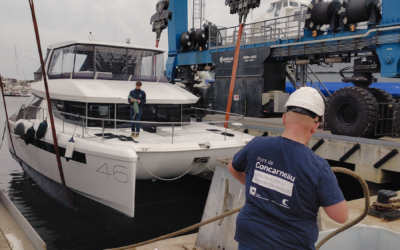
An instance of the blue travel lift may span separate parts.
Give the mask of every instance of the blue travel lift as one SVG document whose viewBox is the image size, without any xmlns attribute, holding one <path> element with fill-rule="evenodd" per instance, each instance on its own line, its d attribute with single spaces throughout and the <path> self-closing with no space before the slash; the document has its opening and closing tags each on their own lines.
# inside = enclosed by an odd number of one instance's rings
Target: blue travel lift
<svg viewBox="0 0 400 250">
<path fill-rule="evenodd" d="M 289 36 L 289 29 L 283 24 L 289 20 L 287 17 L 245 25 L 240 51 L 237 74 L 234 87 L 235 100 L 232 106 L 232 112 L 254 117 L 262 117 L 280 110 L 276 102 L 285 98 L 286 79 L 290 80 L 294 89 L 304 85 L 311 74 L 309 65 L 318 64 L 348 63 L 353 62 L 353 66 L 343 70 L 352 70 L 353 77 L 343 77 L 344 86 L 352 87 L 340 88 L 326 100 L 325 126 L 334 134 L 358 137 L 374 138 L 389 135 L 395 137 L 400 131 L 400 108 L 389 93 L 380 89 L 370 87 L 376 80 L 372 74 L 380 73 L 382 77 L 399 78 L 400 74 L 400 0 L 346 0 L 342 3 L 337 0 L 326 2 L 312 0 L 304 12 L 300 12 L 291 17 L 290 22 L 297 22 L 298 26 Z M 168 22 L 168 58 L 166 64 L 166 74 L 172 83 L 181 82 L 190 90 L 195 89 L 196 80 L 195 76 L 198 71 L 215 71 L 215 83 L 209 82 L 202 96 L 214 109 L 225 111 L 226 107 L 238 27 L 218 29 L 215 24 L 207 23 L 200 29 L 188 29 L 188 0 L 170 0 L 168 10 L 174 14 Z M 225 3 L 231 7 L 231 13 L 243 13 L 242 8 L 253 8 L 258 6 L 244 6 L 237 4 L 240 0 L 229 0 Z M 292 68 L 294 72 L 288 72 L 288 65 Z M 311 82 L 316 88 L 319 83 Z M 257 26 L 261 33 L 256 33 Z M 324 91 L 328 96 L 330 91 Z"/>
</svg>

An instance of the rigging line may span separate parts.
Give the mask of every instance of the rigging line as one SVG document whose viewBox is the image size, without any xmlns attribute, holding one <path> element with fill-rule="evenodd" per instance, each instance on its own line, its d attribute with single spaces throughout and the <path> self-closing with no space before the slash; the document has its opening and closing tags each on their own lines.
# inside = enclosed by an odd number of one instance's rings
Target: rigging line
<svg viewBox="0 0 400 250">
<path fill-rule="evenodd" d="M 173 181 L 178 179 L 182 177 L 188 173 L 198 162 L 199 161 L 194 161 L 191 166 L 186 172 L 179 176 L 175 178 L 169 179 L 164 179 L 155 175 L 152 173 L 145 167 L 144 166 L 138 158 L 138 161 L 143 168 L 151 175 L 157 179 L 164 181 Z"/>
<path fill-rule="evenodd" d="M 86 129 L 84 130 L 89 137 L 90 138 L 99 138 L 97 136 L 93 136 L 88 133 L 88 128 L 84 128 Z"/>
<path fill-rule="evenodd" d="M 79 116 L 75 126 L 74 131 L 72 135 L 73 138 L 75 133 L 79 120 L 80 122 L 80 114 Z M 84 124 L 81 125 L 84 126 Z"/>
<path fill-rule="evenodd" d="M 2 96 L 4 108 L 6 117 L 6 121 L 9 132 L 10 141 L 15 155 L 16 155 L 16 153 L 14 145 L 11 134 L 10 126 L 8 120 L 9 122 L 9 119 L 7 109 L 5 98 L 4 91 L 4 87 L 1 81 L 0 85 Z M 1 74 L 0 76 L 0 82 L 1 80 Z"/>
<path fill-rule="evenodd" d="M 2 147 L 5 135 L 7 123 L 7 121 L 5 121 L 4 130 L 2 138 L 2 143 L 1 141 L 0 150 Z"/>
<path fill-rule="evenodd" d="M 209 165 L 205 163 L 200 161 L 200 163 L 202 163 L 205 167 L 209 169 L 210 171 L 214 172 L 216 171 L 212 169 L 208 166 Z"/>
<path fill-rule="evenodd" d="M 60 177 L 63 189 L 67 197 L 71 207 L 76 213 L 79 210 L 77 209 L 70 193 L 66 184 L 64 173 L 61 161 L 60 153 L 58 145 L 58 141 L 56 132 L 55 127 L 53 114 L 51 105 L 51 101 L 47 81 L 45 66 L 43 58 L 39 33 L 33 0 L 28 0 L 31 12 L 35 35 L 39 56 L 41 67 L 44 83 L 47 104 L 49 112 L 52 133 L 54 146 L 57 162 Z"/>
<path fill-rule="evenodd" d="M 18 77 L 17 82 L 18 84 L 19 74 L 18 61 L 16 49 L 16 44 L 14 44 L 15 54 L 16 63 L 17 77 Z"/>
</svg>

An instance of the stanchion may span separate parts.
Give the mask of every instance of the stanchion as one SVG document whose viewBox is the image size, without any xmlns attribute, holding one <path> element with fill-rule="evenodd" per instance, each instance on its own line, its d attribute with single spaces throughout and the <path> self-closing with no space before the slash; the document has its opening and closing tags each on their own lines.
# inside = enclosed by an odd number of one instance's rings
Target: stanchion
<svg viewBox="0 0 400 250">
<path fill-rule="evenodd" d="M 39 33 L 35 13 L 34 5 L 33 0 L 28 0 L 30 6 L 32 17 L 36 38 L 37 44 L 40 60 L 43 78 L 45 87 L 48 109 L 52 132 L 54 144 L 55 151 L 61 180 L 63 188 L 66 194 L 70 204 L 73 209 L 77 212 L 77 208 L 75 206 L 71 196 L 66 185 L 62 166 L 61 161 L 57 137 L 55 129 L 54 120 L 50 97 L 48 87 L 47 80 L 43 58 L 41 47 Z"/>
<path fill-rule="evenodd" d="M 229 124 L 228 121 L 229 121 L 231 108 L 233 96 L 234 89 L 237 71 L 239 56 L 240 50 L 240 46 L 244 24 L 245 23 L 241 23 L 239 27 L 236 49 L 235 50 L 234 60 L 230 85 L 228 100 L 227 106 L 225 119 L 226 123 L 224 123 L 224 127 L 227 128 Z"/>
<path fill-rule="evenodd" d="M 9 124 L 9 120 L 6 104 L 4 92 L 4 88 L 3 84 L 1 80 L 1 74 L 0 76 L 1 88 L 3 100 L 4 106 L 6 117 L 6 121 L 9 133 L 10 140 L 13 150 L 15 156 L 16 154 L 16 152 L 14 147 Z"/>
</svg>

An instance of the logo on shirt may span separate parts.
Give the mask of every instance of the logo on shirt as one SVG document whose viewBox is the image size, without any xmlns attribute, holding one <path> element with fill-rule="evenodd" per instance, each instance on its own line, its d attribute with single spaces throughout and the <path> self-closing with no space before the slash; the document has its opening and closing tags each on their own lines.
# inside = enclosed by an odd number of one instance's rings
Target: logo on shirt
<svg viewBox="0 0 400 250">
<path fill-rule="evenodd" d="M 282 202 L 283 205 L 286 206 L 288 205 L 286 203 L 289 201 L 287 199 L 283 199 Z"/>
<path fill-rule="evenodd" d="M 141 94 L 138 96 L 141 97 Z"/>
<path fill-rule="evenodd" d="M 254 195 L 252 196 L 256 195 L 256 187 L 254 187 L 250 186 L 250 195 Z"/>
</svg>

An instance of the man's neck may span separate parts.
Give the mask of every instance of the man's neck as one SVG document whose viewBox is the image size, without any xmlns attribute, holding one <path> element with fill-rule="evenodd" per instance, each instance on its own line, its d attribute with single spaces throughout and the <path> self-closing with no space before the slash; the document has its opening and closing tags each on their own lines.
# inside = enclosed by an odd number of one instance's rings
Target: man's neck
<svg viewBox="0 0 400 250">
<path fill-rule="evenodd" d="M 282 137 L 289 139 L 293 141 L 295 141 L 307 146 L 308 143 L 310 139 L 310 136 L 306 134 L 302 131 L 300 131 L 296 129 L 288 130 L 290 129 L 285 129 L 284 134 L 283 132 Z"/>
</svg>

